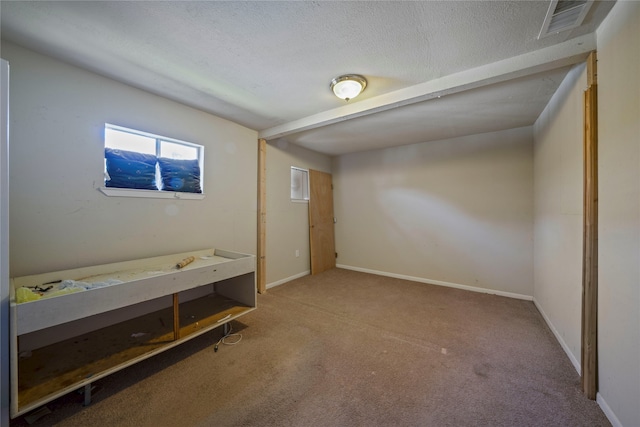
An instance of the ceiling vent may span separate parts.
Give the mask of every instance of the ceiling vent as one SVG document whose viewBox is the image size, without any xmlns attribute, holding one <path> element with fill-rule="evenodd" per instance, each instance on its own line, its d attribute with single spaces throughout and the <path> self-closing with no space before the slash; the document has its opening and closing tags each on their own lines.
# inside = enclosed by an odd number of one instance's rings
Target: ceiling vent
<svg viewBox="0 0 640 427">
<path fill-rule="evenodd" d="M 573 29 L 581 25 L 594 0 L 552 0 L 550 4 L 541 30 L 538 39 L 542 38 L 546 36 L 556 34 L 562 31 Z"/>
</svg>

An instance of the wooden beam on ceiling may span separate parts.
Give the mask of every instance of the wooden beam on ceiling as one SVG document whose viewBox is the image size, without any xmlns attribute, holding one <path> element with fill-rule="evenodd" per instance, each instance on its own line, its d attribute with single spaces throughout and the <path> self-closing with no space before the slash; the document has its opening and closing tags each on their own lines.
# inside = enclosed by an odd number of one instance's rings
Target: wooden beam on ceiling
<svg viewBox="0 0 640 427">
<path fill-rule="evenodd" d="M 562 43 L 510 58 L 432 80 L 410 87 L 356 102 L 267 129 L 259 131 L 259 138 L 271 140 L 292 134 L 412 104 L 473 89 L 551 70 L 583 62 L 596 47 L 595 34 L 591 33 Z"/>
</svg>

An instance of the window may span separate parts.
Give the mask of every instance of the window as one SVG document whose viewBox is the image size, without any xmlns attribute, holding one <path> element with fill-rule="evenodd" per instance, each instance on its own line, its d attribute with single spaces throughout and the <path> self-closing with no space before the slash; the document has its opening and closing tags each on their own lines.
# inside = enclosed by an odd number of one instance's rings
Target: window
<svg viewBox="0 0 640 427">
<path fill-rule="evenodd" d="M 308 170 L 306 170 L 291 166 L 291 200 L 298 201 L 309 201 L 309 189 Z"/>
<path fill-rule="evenodd" d="M 105 176 L 105 190 L 113 189 L 110 191 L 102 191 L 108 195 L 128 195 L 146 197 L 154 197 L 165 192 L 174 192 L 170 197 L 180 197 L 177 193 L 202 193 L 203 146 L 187 142 L 109 124 L 105 124 L 104 142 L 105 152 L 104 172 Z M 114 189 L 139 190 L 150 190 L 148 194 L 136 193 L 124 193 Z"/>
</svg>

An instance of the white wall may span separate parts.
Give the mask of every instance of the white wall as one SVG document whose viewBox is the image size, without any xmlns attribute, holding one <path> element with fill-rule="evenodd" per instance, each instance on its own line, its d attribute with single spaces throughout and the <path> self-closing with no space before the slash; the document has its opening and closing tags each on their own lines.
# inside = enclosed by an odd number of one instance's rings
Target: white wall
<svg viewBox="0 0 640 427">
<path fill-rule="evenodd" d="M 621 425 L 628 427 L 640 426 L 640 82 L 640 2 L 618 1 L 597 32 L 598 59 L 599 171 L 599 281 L 598 315 L 599 401 L 614 414 Z"/>
<path fill-rule="evenodd" d="M 201 248 L 216 247 L 249 253 L 256 252 L 257 132 L 214 116 L 63 63 L 3 41 L 2 54 L 11 64 L 10 231 L 11 275 L 15 276 L 173 253 Z M 103 185 L 103 127 L 107 122 L 205 145 L 204 190 L 204 200 L 184 200 L 108 197 L 97 190 Z"/>
<path fill-rule="evenodd" d="M 586 67 L 584 63 L 572 68 L 534 125 L 534 298 L 536 305 L 547 321 L 577 370 L 580 371 L 581 346 L 583 202 L 583 92 L 586 87 Z"/>
<path fill-rule="evenodd" d="M 337 262 L 342 266 L 448 285 L 468 287 L 477 290 L 489 290 L 513 296 L 530 297 L 533 291 L 533 219 L 533 175 L 532 128 L 517 129 L 340 156 L 334 160 L 334 198 L 336 218 L 336 248 L 339 254 Z"/>
<path fill-rule="evenodd" d="M 290 198 L 291 181 L 290 174 L 291 166 L 307 169 L 312 169 L 331 173 L 331 157 L 288 143 L 282 140 L 267 143 L 266 164 L 267 208 L 266 265 L 266 282 L 268 287 L 280 284 L 299 276 L 309 274 L 310 266 L 308 203 L 292 202 Z M 295 250 L 299 250 L 299 257 L 295 256 Z"/>
<path fill-rule="evenodd" d="M 640 425 L 640 246 L 640 83 L 640 51 L 637 46 L 640 35 L 640 2 L 618 1 L 597 32 L 598 59 L 597 68 L 598 93 L 599 199 L 598 353 L 599 383 L 598 402 L 614 426 L 634 427 Z M 535 275 L 534 296 L 536 302 L 576 367 L 580 370 L 582 282 L 582 183 L 583 93 L 586 88 L 586 74 L 582 66 L 573 69 L 534 126 L 535 216 Z"/>
</svg>

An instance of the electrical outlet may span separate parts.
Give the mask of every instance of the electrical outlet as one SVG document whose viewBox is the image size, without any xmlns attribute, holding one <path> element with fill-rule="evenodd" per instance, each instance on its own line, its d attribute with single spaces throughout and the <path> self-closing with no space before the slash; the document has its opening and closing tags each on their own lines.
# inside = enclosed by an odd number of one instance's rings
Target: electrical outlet
<svg viewBox="0 0 640 427">
<path fill-rule="evenodd" d="M 297 248 L 295 251 L 295 257 L 299 257 L 299 251 Z"/>
</svg>

